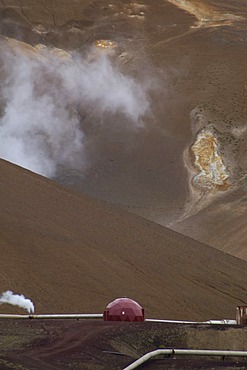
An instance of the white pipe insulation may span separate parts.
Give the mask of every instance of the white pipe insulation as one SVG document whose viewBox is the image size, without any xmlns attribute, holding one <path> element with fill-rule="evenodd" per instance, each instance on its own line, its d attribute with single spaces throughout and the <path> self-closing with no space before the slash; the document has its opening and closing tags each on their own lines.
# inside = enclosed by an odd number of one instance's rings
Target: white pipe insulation
<svg viewBox="0 0 247 370">
<path fill-rule="evenodd" d="M 202 356 L 220 356 L 225 357 L 229 356 L 234 357 L 247 357 L 247 351 L 243 351 L 213 350 L 201 350 L 181 349 L 160 349 L 148 353 L 143 356 L 122 370 L 131 370 L 136 369 L 136 368 L 152 358 L 161 355 L 165 355 L 169 356 L 176 355 L 181 355 Z"/>
<path fill-rule="evenodd" d="M 103 314 L 43 314 L 35 315 L 31 314 L 27 315 L 5 314 L 0 314 L 0 319 L 2 318 L 21 319 L 94 319 L 103 318 Z M 197 324 L 214 325 L 212 324 L 219 325 L 217 324 L 226 325 L 236 325 L 236 320 L 222 319 L 224 320 L 211 320 L 203 322 L 191 321 L 168 320 L 152 319 L 145 319 L 145 322 L 160 322 L 164 323 L 187 324 Z"/>
<path fill-rule="evenodd" d="M 92 319 L 103 318 L 103 314 L 53 314 L 33 315 L 23 315 L 5 314 L 0 314 L 0 320 L 1 318 L 20 319 Z"/>
<path fill-rule="evenodd" d="M 160 322 L 167 323 L 186 324 L 212 324 L 231 325 L 235 325 L 237 324 L 236 320 L 225 319 L 219 320 L 215 320 L 201 321 L 203 322 L 197 321 L 189 321 L 173 320 L 169 320 L 151 319 L 145 319 L 145 321 L 150 322 Z"/>
</svg>

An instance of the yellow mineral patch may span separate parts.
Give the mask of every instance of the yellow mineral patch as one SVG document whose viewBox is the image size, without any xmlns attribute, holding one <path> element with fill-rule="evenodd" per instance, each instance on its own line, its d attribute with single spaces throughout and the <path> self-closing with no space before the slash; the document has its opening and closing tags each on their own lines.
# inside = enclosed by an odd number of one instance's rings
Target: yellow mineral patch
<svg viewBox="0 0 247 370">
<path fill-rule="evenodd" d="M 55 48 L 50 51 L 50 54 L 66 60 L 69 60 L 73 57 L 68 52 L 62 49 L 58 48 Z"/>
<path fill-rule="evenodd" d="M 230 13 L 226 13 L 221 9 L 215 5 L 210 4 L 202 0 L 167 0 L 176 6 L 181 9 L 182 9 L 196 17 L 198 21 L 196 27 L 218 27 L 226 24 L 230 24 L 234 21 L 243 19 L 243 17 L 235 15 Z"/>
<path fill-rule="evenodd" d="M 51 49 L 47 48 L 47 46 L 43 44 L 38 44 L 34 47 L 36 51 L 37 51 L 41 54 L 46 54 L 50 53 L 52 55 L 60 58 L 66 61 L 67 60 L 71 60 L 72 58 L 71 54 L 68 52 L 64 50 L 59 48 L 55 48 Z"/>
<path fill-rule="evenodd" d="M 41 53 L 46 51 L 47 49 L 46 45 L 42 44 L 38 44 L 34 47 L 38 52 L 42 52 Z"/>
<path fill-rule="evenodd" d="M 223 158 L 219 151 L 219 144 L 218 140 L 213 133 L 205 129 L 203 129 L 197 136 L 195 143 L 191 147 L 192 152 L 195 158 L 195 165 L 200 171 L 198 175 L 194 176 L 192 183 L 193 185 L 202 189 L 209 190 L 218 190 L 216 189 L 224 190 L 229 187 L 229 175 L 223 162 Z"/>
<path fill-rule="evenodd" d="M 18 50 L 28 55 L 33 55 L 37 54 L 37 50 L 32 46 L 24 42 L 14 39 L 7 37 L 5 37 L 5 40 L 7 44 L 10 48 L 14 50 Z"/>
<path fill-rule="evenodd" d="M 110 40 L 106 40 L 102 39 L 103 40 L 99 40 L 95 41 L 94 46 L 100 49 L 112 49 L 116 48 L 117 44 L 116 42 Z"/>
</svg>

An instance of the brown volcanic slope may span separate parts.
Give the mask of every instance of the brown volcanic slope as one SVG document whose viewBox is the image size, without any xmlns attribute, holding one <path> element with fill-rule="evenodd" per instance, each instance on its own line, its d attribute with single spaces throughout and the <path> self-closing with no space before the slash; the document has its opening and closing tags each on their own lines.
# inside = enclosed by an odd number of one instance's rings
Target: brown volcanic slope
<svg viewBox="0 0 247 370">
<path fill-rule="evenodd" d="M 24 294 L 34 301 L 37 313 L 79 312 L 101 313 L 108 302 L 119 296 L 129 296 L 140 302 L 146 309 L 147 316 L 174 319 L 192 319 L 235 318 L 235 305 L 246 303 L 247 297 L 246 281 L 247 277 L 246 262 L 233 257 L 149 221 L 83 194 L 71 191 L 51 181 L 4 161 L 0 161 L 1 177 L 0 187 L 1 201 L 0 224 L 1 268 L 0 291 L 9 289 Z M 10 306 L 2 305 L 1 312 L 18 312 Z"/>
<path fill-rule="evenodd" d="M 246 222 L 247 202 L 246 191 L 245 187 L 243 187 L 225 198 L 219 199 L 204 210 L 188 218 L 186 218 L 178 222 L 171 226 L 176 230 L 206 243 L 238 257 L 247 260 L 246 237 Z"/>
<path fill-rule="evenodd" d="M 91 159 L 91 166 L 83 177 L 71 168 L 65 169 L 55 177 L 58 181 L 108 201 L 112 202 L 159 223 L 173 228 L 242 258 L 246 258 L 246 173 L 247 169 L 246 150 L 246 91 L 247 71 L 246 67 L 247 51 L 246 3 L 242 0 L 178 0 L 134 2 L 126 1 L 71 1 L 68 8 L 66 0 L 52 1 L 26 1 L 4 0 L 0 6 L 1 26 L 0 31 L 2 35 L 18 39 L 33 45 L 40 43 L 82 53 L 98 39 L 107 39 L 117 42 L 118 48 L 114 60 L 124 72 L 136 75 L 144 82 L 148 74 L 158 77 L 159 85 L 151 94 L 152 116 L 146 118 L 146 126 L 136 132 L 117 124 L 118 117 L 105 117 L 104 125 L 97 126 L 97 117 L 84 117 L 87 127 L 88 155 Z M 227 172 L 228 180 L 227 187 L 217 186 L 210 190 L 191 186 L 191 179 L 200 172 L 189 149 L 200 131 L 206 128 L 215 133 L 219 144 L 218 150 Z"/>
<path fill-rule="evenodd" d="M 136 132 L 123 128 L 113 130 L 110 124 L 97 127 L 93 121 L 93 130 L 89 127 L 87 133 L 89 140 L 88 153 L 92 158 L 91 166 L 83 178 L 69 167 L 55 179 L 98 197 L 120 205 L 132 211 L 242 258 L 246 258 L 246 117 L 247 48 L 246 7 L 245 2 L 236 0 L 222 1 L 181 1 L 177 0 L 136 2 L 120 1 L 70 1 L 69 8 L 66 1 L 26 1 L 4 0 L 0 6 L 1 24 L 0 34 L 24 41 L 32 45 L 39 43 L 82 52 L 99 39 L 104 38 L 116 41 L 118 45 L 115 61 L 125 72 L 137 75 L 142 81 L 149 72 L 159 78 L 161 85 L 151 94 L 152 117 L 147 119 L 145 127 Z M 28 259 L 23 253 L 23 248 L 33 247 L 37 256 L 51 242 L 58 248 L 65 248 L 74 243 L 75 252 L 66 251 L 68 262 L 83 243 L 74 230 L 84 236 L 89 249 L 95 246 L 94 234 L 86 239 L 90 215 L 82 219 L 78 231 L 74 219 L 80 219 L 68 212 L 69 230 L 65 218 L 63 222 L 64 207 L 60 205 L 55 213 L 46 211 L 47 204 L 41 201 L 45 218 L 40 222 L 38 215 L 42 208 L 34 207 L 36 214 L 28 215 L 34 226 L 25 233 L 29 218 L 22 217 L 23 227 L 18 217 L 5 211 L 4 217 L 9 217 L 1 231 L 4 235 L 5 246 L 12 255 L 11 276 L 18 275 L 18 282 L 23 273 L 23 281 L 13 287 L 21 291 L 35 283 L 35 290 L 30 290 L 39 311 L 67 311 L 69 303 L 76 310 L 101 310 L 107 300 L 115 296 L 132 294 L 147 306 L 151 315 L 164 315 L 184 317 L 200 317 L 200 312 L 195 313 L 192 306 L 177 314 L 173 314 L 174 295 L 185 295 L 184 302 L 188 302 L 190 295 L 204 279 L 194 276 L 197 270 L 207 281 L 212 278 L 211 301 L 199 294 L 195 306 L 202 307 L 204 302 L 207 312 L 221 316 L 221 312 L 213 304 L 215 291 L 213 282 L 218 280 L 205 271 L 190 269 L 189 264 L 195 258 L 194 253 L 182 254 L 177 244 L 168 252 L 176 256 L 177 269 L 184 275 L 183 261 L 187 261 L 189 292 L 173 292 L 172 274 L 158 253 L 161 272 L 154 266 L 157 280 L 164 275 L 159 292 L 151 293 L 155 281 L 149 282 L 152 264 L 142 267 L 134 276 L 141 284 L 143 268 L 150 288 L 144 300 L 132 282 L 128 292 L 124 282 L 117 288 L 113 281 L 103 289 L 111 291 L 101 296 L 95 287 L 90 294 L 90 302 L 95 302 L 93 307 L 83 300 L 84 289 L 90 290 L 90 284 L 81 286 L 81 293 L 73 286 L 85 278 L 90 279 L 90 274 L 84 275 L 80 262 L 90 267 L 83 255 L 73 266 L 78 282 L 69 278 L 70 271 L 59 253 L 61 261 L 56 266 L 64 273 L 61 282 L 54 278 L 56 270 L 44 271 L 43 262 L 54 258 L 47 255 L 41 265 L 32 264 L 28 277 L 24 278 Z M 102 248 L 101 253 L 108 253 L 102 266 L 110 281 L 117 274 L 123 280 L 132 267 L 123 263 L 124 256 L 115 256 L 111 249 L 119 246 L 127 256 L 131 256 L 126 245 L 140 245 L 146 261 L 156 246 L 164 253 L 168 245 L 156 239 L 149 230 L 154 228 L 159 235 L 164 233 L 163 229 L 146 221 L 141 220 L 142 238 L 135 231 L 126 231 L 128 224 L 120 226 L 113 215 L 112 228 L 116 230 L 110 242 L 110 223 L 99 231 L 96 220 L 92 221 Z M 191 186 L 191 180 L 199 172 L 190 149 L 199 131 L 209 126 L 219 142 L 219 153 L 227 169 L 228 185 L 216 187 L 211 190 Z M 151 297 L 156 294 L 169 304 L 162 312 L 155 309 L 164 305 L 151 305 Z M 19 257 L 11 238 L 21 233 L 23 244 Z M 226 271 L 229 284 L 232 277 L 244 281 L 244 277 L 238 277 L 238 268 L 233 274 L 234 262 Z M 49 308 L 41 297 L 47 297 L 45 280 L 54 280 L 54 284 L 49 293 Z M 240 290 L 238 295 L 228 307 L 221 294 L 224 309 L 231 309 L 240 300 L 245 298 Z M 69 282 L 71 286 L 70 293 L 75 299 L 68 302 L 61 289 Z M 216 274 L 218 261 L 223 255 L 219 253 L 217 258 L 211 258 L 212 274 Z M 35 279 L 35 271 L 40 269 L 44 276 L 42 284 Z M 58 216 L 63 238 L 59 230 L 51 231 Z M 3 290 L 13 286 L 8 273 Z M 179 274 L 173 282 L 182 281 L 187 279 Z M 134 238 L 129 244 L 124 240 L 132 233 Z M 172 239 L 176 234 L 166 230 L 166 236 Z M 59 296 L 65 302 L 59 306 L 55 306 Z M 99 265 L 92 254 L 92 268 Z M 80 306 L 76 306 L 79 293 L 82 294 Z M 18 212 L 25 212 L 24 205 L 19 205 Z M 102 215 L 102 224 L 111 218 Z M 39 226 L 38 235 L 35 230 L 37 218 Z M 230 289 L 222 279 L 222 285 L 226 290 Z M 37 202 L 44 195 L 40 194 L 33 202 Z M 15 234 L 9 224 L 15 224 Z M 82 195 L 85 203 L 90 202 Z M 129 214 L 128 219 L 136 219 Z M 163 291 L 165 285 L 168 295 Z M 102 237 L 106 233 L 107 241 Z M 79 212 L 76 207 L 72 212 Z M 144 252 L 145 245 L 149 251 Z"/>
</svg>

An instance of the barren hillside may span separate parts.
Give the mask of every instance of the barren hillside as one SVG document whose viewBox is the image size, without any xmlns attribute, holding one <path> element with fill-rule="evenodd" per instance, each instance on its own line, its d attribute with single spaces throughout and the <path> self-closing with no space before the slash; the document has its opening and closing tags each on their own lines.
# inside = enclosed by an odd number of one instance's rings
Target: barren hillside
<svg viewBox="0 0 247 370">
<path fill-rule="evenodd" d="M 147 316 L 174 319 L 194 319 L 235 318 L 235 306 L 247 301 L 246 283 L 247 275 L 245 262 L 137 216 L 83 194 L 69 190 L 47 179 L 1 160 L 1 180 L 0 184 L 1 204 L 0 220 L 1 272 L 0 291 L 10 289 L 18 293 L 22 293 L 31 298 L 35 305 L 37 313 L 79 312 L 84 313 L 101 313 L 108 302 L 119 296 L 127 296 L 136 300 L 145 307 Z M 2 305 L 1 312 L 17 312 L 10 307 Z"/>
</svg>

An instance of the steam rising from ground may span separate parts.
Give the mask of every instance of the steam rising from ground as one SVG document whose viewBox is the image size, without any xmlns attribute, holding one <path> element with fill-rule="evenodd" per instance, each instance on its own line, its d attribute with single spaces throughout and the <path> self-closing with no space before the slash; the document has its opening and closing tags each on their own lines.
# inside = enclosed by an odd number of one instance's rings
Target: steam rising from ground
<svg viewBox="0 0 247 370">
<path fill-rule="evenodd" d="M 13 305 L 18 306 L 26 310 L 30 313 L 33 313 L 34 311 L 34 305 L 31 300 L 24 297 L 24 295 L 21 295 L 15 294 L 11 291 L 8 290 L 8 291 L 2 293 L 0 297 L 0 304 L 2 304 L 4 303 Z"/>
<path fill-rule="evenodd" d="M 149 109 L 148 99 L 144 88 L 133 79 L 123 74 L 103 55 L 89 62 L 78 57 L 73 60 L 66 60 L 50 54 L 41 55 L 34 52 L 25 53 L 21 51 L 7 52 L 2 55 L 1 79 L 5 78 L 0 91 L 1 106 L 0 111 L 0 157 L 30 170 L 48 177 L 54 176 L 59 166 L 69 166 L 82 169 L 85 164 L 85 143 L 86 139 L 83 130 L 82 112 L 90 109 L 96 112 L 99 118 L 105 113 L 113 115 L 117 113 L 123 114 L 126 120 L 135 126 L 139 125 L 143 116 Z"/>
</svg>

